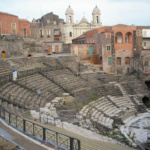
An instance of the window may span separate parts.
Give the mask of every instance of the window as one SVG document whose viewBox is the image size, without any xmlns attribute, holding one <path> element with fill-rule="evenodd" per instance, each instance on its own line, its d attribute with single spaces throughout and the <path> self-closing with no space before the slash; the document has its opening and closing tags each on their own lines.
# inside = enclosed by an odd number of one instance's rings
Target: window
<svg viewBox="0 0 150 150">
<path fill-rule="evenodd" d="M 0 36 L 2 33 L 2 23 L 0 21 Z"/>
<path fill-rule="evenodd" d="M 143 46 L 146 47 L 146 42 L 143 42 Z"/>
<path fill-rule="evenodd" d="M 148 65 L 148 62 L 145 62 L 145 66 L 147 69 Z"/>
<path fill-rule="evenodd" d="M 125 43 L 128 43 L 128 39 L 129 38 L 125 37 Z"/>
<path fill-rule="evenodd" d="M 117 57 L 117 65 L 121 65 L 121 57 Z"/>
<path fill-rule="evenodd" d="M 106 38 L 111 38 L 111 34 L 110 33 L 106 33 Z"/>
<path fill-rule="evenodd" d="M 54 25 L 56 25 L 56 21 L 54 21 Z"/>
<path fill-rule="evenodd" d="M 47 29 L 47 37 L 50 37 L 50 31 L 51 30 Z"/>
<path fill-rule="evenodd" d="M 12 34 L 16 34 L 16 23 L 12 23 Z"/>
<path fill-rule="evenodd" d="M 69 23 L 71 24 L 72 23 L 71 16 L 69 16 Z"/>
<path fill-rule="evenodd" d="M 47 22 L 47 24 L 50 24 L 50 19 L 48 19 Z"/>
<path fill-rule="evenodd" d="M 87 39 L 87 43 L 89 43 L 89 39 Z"/>
<path fill-rule="evenodd" d="M 107 51 L 110 51 L 111 50 L 111 46 L 109 44 L 107 47 Z"/>
<path fill-rule="evenodd" d="M 125 64 L 130 64 L 130 57 L 125 57 Z"/>
<path fill-rule="evenodd" d="M 127 32 L 125 36 L 125 43 L 132 43 L 132 33 L 131 32 Z"/>
<path fill-rule="evenodd" d="M 43 30 L 41 28 L 39 32 L 41 38 L 42 36 L 43 38 Z"/>
<path fill-rule="evenodd" d="M 100 57 L 100 64 L 102 64 L 102 57 Z"/>
<path fill-rule="evenodd" d="M 69 36 L 72 37 L 72 32 L 71 33 L 70 31 Z"/>
<path fill-rule="evenodd" d="M 55 29 L 54 31 L 54 35 L 59 35 L 59 29 Z"/>
<path fill-rule="evenodd" d="M 136 31 L 137 36 L 139 36 L 139 31 Z"/>
<path fill-rule="evenodd" d="M 90 38 L 90 43 L 92 43 L 92 38 Z"/>
<path fill-rule="evenodd" d="M 143 37 L 146 37 L 146 33 L 147 34 L 145 30 L 143 33 Z"/>
<path fill-rule="evenodd" d="M 123 36 L 121 32 L 117 32 L 115 35 L 115 43 L 122 43 L 123 39 Z"/>
<path fill-rule="evenodd" d="M 136 71 L 136 60 L 134 63 L 134 68 Z"/>
<path fill-rule="evenodd" d="M 108 65 L 111 65 L 111 57 L 108 57 Z"/>
<path fill-rule="evenodd" d="M 99 20 L 97 15 L 96 18 L 96 22 L 98 25 Z"/>
<path fill-rule="evenodd" d="M 24 37 L 26 37 L 26 28 L 24 28 Z"/>
</svg>

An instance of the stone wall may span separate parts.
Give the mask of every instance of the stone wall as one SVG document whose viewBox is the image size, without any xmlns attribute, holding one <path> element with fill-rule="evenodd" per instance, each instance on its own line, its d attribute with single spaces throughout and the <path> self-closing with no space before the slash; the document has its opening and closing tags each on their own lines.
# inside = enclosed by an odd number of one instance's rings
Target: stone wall
<svg viewBox="0 0 150 150">
<path fill-rule="evenodd" d="M 15 35 L 2 35 L 4 36 L 0 36 L 0 58 L 2 58 L 2 52 L 5 52 L 6 58 L 16 57 L 27 56 L 28 52 L 35 53 L 33 52 L 43 53 L 43 48 L 42 44 L 38 43 L 34 40 L 30 38 L 24 38 L 24 39 L 19 36 Z"/>
<path fill-rule="evenodd" d="M 71 52 L 71 44 L 63 44 L 63 52 Z"/>
</svg>

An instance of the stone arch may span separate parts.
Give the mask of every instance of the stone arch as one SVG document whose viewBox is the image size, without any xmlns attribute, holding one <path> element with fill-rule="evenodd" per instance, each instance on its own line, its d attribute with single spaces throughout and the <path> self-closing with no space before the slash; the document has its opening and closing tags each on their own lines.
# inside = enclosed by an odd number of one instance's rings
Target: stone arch
<svg viewBox="0 0 150 150">
<path fill-rule="evenodd" d="M 32 57 L 32 53 L 30 52 L 28 52 L 27 56 L 30 57 Z"/>
<path fill-rule="evenodd" d="M 121 32 L 117 32 L 115 35 L 115 43 L 123 43 L 123 34 Z"/>
<path fill-rule="evenodd" d="M 125 43 L 132 43 L 132 33 L 131 32 L 127 32 L 125 35 Z"/>
<path fill-rule="evenodd" d="M 147 106 L 150 106 L 150 101 L 149 97 L 145 96 L 142 98 L 143 103 Z"/>
</svg>

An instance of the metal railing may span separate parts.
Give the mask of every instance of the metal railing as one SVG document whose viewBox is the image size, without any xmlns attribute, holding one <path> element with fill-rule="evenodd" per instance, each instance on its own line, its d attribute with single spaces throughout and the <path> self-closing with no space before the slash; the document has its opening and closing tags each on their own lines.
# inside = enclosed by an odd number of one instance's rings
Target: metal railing
<svg viewBox="0 0 150 150">
<path fill-rule="evenodd" d="M 66 135 L 52 130 L 44 127 L 42 126 L 27 120 L 17 116 L 15 114 L 11 113 L 1 106 L 0 107 L 0 117 L 5 120 L 6 124 L 7 123 L 18 130 L 31 137 L 43 143 L 44 143 L 50 147 L 55 148 L 57 148 L 61 150 L 80 150 L 80 140 L 77 139 Z"/>
</svg>

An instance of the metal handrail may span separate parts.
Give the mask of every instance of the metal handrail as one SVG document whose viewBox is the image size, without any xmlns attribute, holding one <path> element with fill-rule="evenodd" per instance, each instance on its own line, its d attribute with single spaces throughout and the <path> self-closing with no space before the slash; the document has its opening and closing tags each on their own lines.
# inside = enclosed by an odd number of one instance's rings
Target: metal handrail
<svg viewBox="0 0 150 150">
<path fill-rule="evenodd" d="M 46 128 L 38 124 L 34 123 L 33 122 L 23 118 L 19 117 L 12 113 L 11 113 L 3 107 L 0 104 L 0 117 L 5 120 L 8 124 L 12 126 L 16 129 L 33 138 L 43 143 L 44 142 L 54 146 L 54 147 L 63 148 L 70 150 L 80 150 L 81 148 L 80 140 L 76 138 L 71 137 L 62 133 L 57 132 L 53 130 Z M 49 138 L 48 137 L 51 133 L 53 135 Z M 35 132 L 35 128 L 39 128 L 36 130 Z M 12 119 L 12 118 L 16 120 L 15 121 L 13 120 Z M 18 126 L 18 124 L 20 125 L 22 126 Z M 49 139 L 51 138 L 52 136 L 52 139 Z M 29 124 L 31 125 L 26 125 Z M 52 141 L 54 140 L 55 142 Z M 41 136 L 42 134 L 42 138 Z"/>
</svg>

